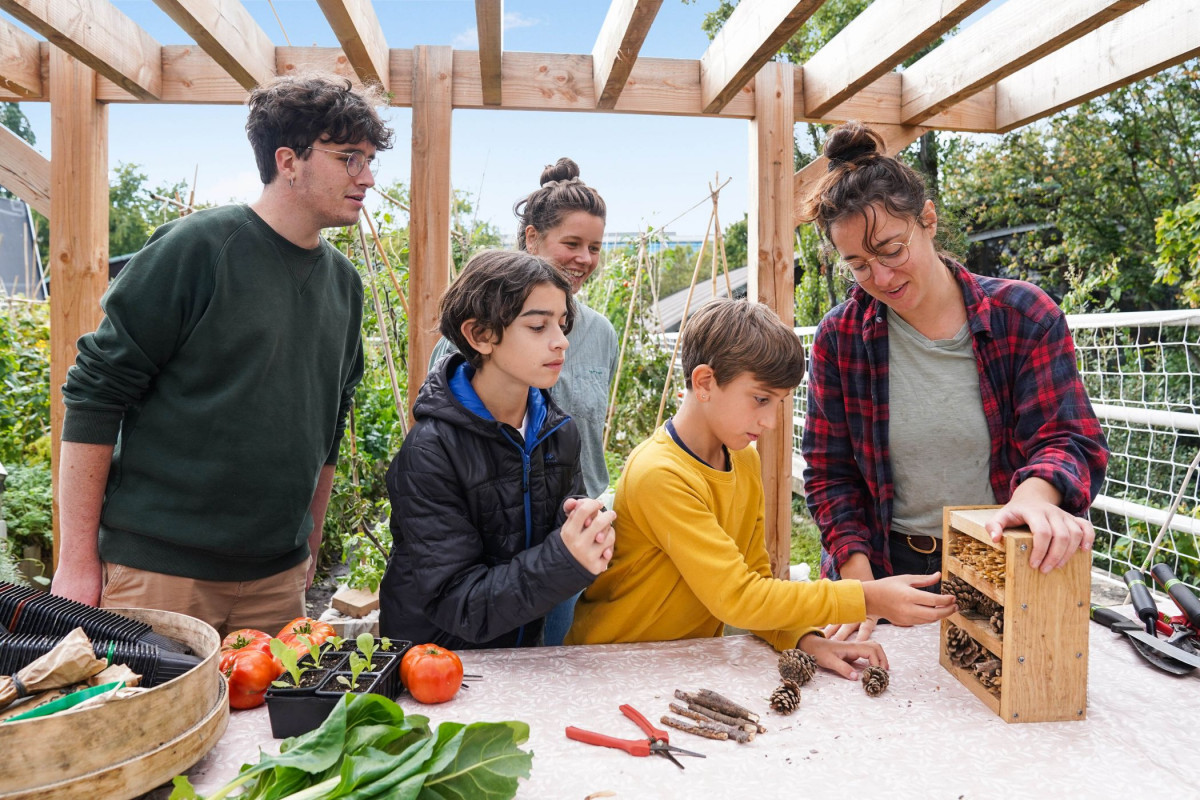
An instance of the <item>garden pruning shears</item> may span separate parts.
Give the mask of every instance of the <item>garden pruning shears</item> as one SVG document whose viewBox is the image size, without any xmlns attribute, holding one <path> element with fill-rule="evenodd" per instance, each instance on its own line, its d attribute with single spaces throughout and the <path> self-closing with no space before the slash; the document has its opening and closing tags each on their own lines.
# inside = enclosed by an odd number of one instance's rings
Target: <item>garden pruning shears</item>
<svg viewBox="0 0 1200 800">
<path fill-rule="evenodd" d="M 634 721 L 647 737 L 643 739 L 629 740 L 616 738 L 570 726 L 565 729 L 567 738 L 589 744 L 624 750 L 630 755 L 644 757 L 653 754 L 662 755 L 683 770 L 683 765 L 676 760 L 672 754 L 677 754 L 705 758 L 704 754 L 685 750 L 669 745 L 669 732 L 654 727 L 641 713 L 628 704 L 623 704 L 619 708 L 625 716 Z"/>
</svg>

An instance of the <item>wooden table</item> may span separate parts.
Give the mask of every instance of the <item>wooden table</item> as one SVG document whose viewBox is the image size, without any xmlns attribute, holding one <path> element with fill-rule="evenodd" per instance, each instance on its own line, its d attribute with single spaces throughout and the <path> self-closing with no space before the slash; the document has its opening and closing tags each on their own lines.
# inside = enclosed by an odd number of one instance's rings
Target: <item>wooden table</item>
<svg viewBox="0 0 1200 800">
<path fill-rule="evenodd" d="M 880 627 L 874 637 L 885 646 L 891 664 L 891 688 L 877 699 L 866 696 L 859 684 L 822 672 L 803 689 L 801 708 L 787 718 L 770 711 L 766 699 L 778 682 L 775 651 L 751 636 L 655 643 L 465 652 L 465 671 L 485 676 L 444 706 L 421 706 L 405 696 L 400 705 L 435 722 L 522 719 L 531 725 L 532 775 L 517 794 L 522 798 L 584 798 L 603 791 L 620 798 L 743 798 L 884 796 L 934 798 L 1067 797 L 1198 796 L 1195 757 L 1200 740 L 1200 672 L 1177 679 L 1144 663 L 1125 639 L 1094 625 L 1091 629 L 1087 719 L 1081 722 L 1005 724 L 937 664 L 937 626 L 914 628 Z M 637 738 L 639 730 L 618 711 L 619 704 L 630 703 L 654 720 L 666 711 L 674 688 L 693 689 L 712 688 L 761 713 L 768 732 L 747 745 L 705 740 L 674 731 L 672 743 L 707 754 L 707 759 L 682 758 L 683 772 L 662 757 L 634 758 L 621 752 L 566 740 L 563 728 L 574 725 L 624 738 Z M 258 748 L 276 753 L 265 708 L 233 713 L 223 740 L 188 773 L 202 795 L 234 777 L 242 763 L 256 760 Z"/>
</svg>

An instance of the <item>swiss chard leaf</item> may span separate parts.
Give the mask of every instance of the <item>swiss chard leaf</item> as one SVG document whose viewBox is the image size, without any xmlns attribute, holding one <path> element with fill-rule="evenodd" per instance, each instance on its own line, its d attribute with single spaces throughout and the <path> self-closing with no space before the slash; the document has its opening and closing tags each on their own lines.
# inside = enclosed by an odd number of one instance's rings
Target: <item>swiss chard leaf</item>
<svg viewBox="0 0 1200 800">
<path fill-rule="evenodd" d="M 518 745 L 528 741 L 529 729 L 527 723 L 510 721 L 495 723 L 476 723 L 450 731 L 451 735 L 445 742 L 443 754 L 456 742 L 453 757 L 429 774 L 419 796 L 422 800 L 499 800 L 513 797 L 518 789 L 518 777 L 529 777 L 533 753 L 520 750 Z M 439 729 L 439 742 L 442 728 L 453 723 L 444 723 Z"/>
</svg>

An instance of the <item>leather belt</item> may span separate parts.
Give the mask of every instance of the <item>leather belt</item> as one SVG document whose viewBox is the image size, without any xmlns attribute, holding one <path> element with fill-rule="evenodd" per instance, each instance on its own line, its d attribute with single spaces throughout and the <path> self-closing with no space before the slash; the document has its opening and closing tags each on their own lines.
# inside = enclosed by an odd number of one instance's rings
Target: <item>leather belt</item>
<svg viewBox="0 0 1200 800">
<path fill-rule="evenodd" d="M 915 552 L 926 555 L 933 554 L 940 551 L 942 544 L 941 539 L 935 537 L 923 535 L 912 535 L 900 533 L 892 533 L 891 538 L 898 540 L 903 543 L 910 549 Z"/>
</svg>

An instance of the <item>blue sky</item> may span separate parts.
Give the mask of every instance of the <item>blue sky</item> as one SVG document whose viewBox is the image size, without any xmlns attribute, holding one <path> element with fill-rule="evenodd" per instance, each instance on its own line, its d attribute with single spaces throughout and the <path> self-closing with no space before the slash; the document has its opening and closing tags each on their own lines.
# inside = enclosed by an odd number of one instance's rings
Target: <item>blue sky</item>
<svg viewBox="0 0 1200 800">
<path fill-rule="evenodd" d="M 477 197 L 480 218 L 511 234 L 515 228 L 511 204 L 536 187 L 542 166 L 566 154 L 580 163 L 583 179 L 597 188 L 607 200 L 609 231 L 635 231 L 649 224 L 660 227 L 706 197 L 715 176 L 732 179 L 721 195 L 720 216 L 725 227 L 746 213 L 749 158 L 747 121 L 606 114 L 457 110 L 452 121 L 452 180 L 455 187 Z M 148 174 L 149 186 L 196 179 L 196 199 L 207 202 L 252 201 L 261 188 L 244 132 L 245 110 L 237 106 L 139 105 L 114 104 L 109 107 L 109 164 L 136 163 Z M 505 50 L 590 54 L 610 0 L 505 0 Z M 476 49 L 474 0 L 372 0 L 389 47 L 408 48 L 418 44 L 451 45 L 460 49 Z M 642 56 L 698 59 L 709 45 L 700 23 L 718 0 L 665 0 L 641 52 Z M 286 45 L 280 21 L 292 45 L 338 46 L 315 0 L 273 0 L 280 22 L 266 0 L 241 0 L 276 45 Z M 152 0 L 111 0 L 162 44 L 179 44 L 191 41 Z M 409 181 L 411 111 L 394 107 L 386 113 L 397 134 L 397 147 L 382 156 L 381 182 Z M 47 102 L 22 104 L 38 138 L 37 150 L 50 155 L 50 110 Z M 668 226 L 681 235 L 700 236 L 709 217 L 707 203 Z"/>
</svg>

